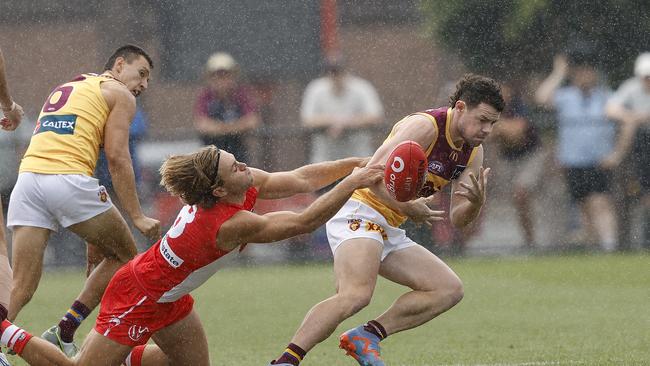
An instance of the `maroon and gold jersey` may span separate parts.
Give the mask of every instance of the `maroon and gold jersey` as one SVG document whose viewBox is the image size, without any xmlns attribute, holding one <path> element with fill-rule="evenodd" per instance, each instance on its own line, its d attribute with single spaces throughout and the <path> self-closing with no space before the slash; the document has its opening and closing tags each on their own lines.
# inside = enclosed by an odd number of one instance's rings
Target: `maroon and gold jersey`
<svg viewBox="0 0 650 366">
<path fill-rule="evenodd" d="M 426 149 L 428 168 L 425 184 L 418 196 L 428 196 L 439 191 L 453 180 L 458 178 L 474 157 L 477 149 L 466 145 L 458 147 L 453 143 L 449 129 L 453 112 L 451 108 L 442 107 L 437 109 L 431 109 L 421 112 L 415 113 L 426 117 L 431 120 L 436 130 L 436 136 Z M 396 227 L 402 224 L 407 218 L 382 203 L 368 188 L 355 191 L 352 198 L 368 205 L 382 214 L 390 224 Z M 395 126 L 386 139 L 386 142 L 393 137 L 395 132 Z M 404 123 L 404 119 L 396 124 Z"/>
</svg>

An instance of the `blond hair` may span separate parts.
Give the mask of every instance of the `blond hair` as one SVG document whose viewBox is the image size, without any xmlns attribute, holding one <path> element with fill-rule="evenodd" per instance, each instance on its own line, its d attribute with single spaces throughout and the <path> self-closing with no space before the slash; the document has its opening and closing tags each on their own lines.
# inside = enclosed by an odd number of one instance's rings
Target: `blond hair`
<svg viewBox="0 0 650 366">
<path fill-rule="evenodd" d="M 191 154 L 169 156 L 162 165 L 159 171 L 161 176 L 160 184 L 171 194 L 179 197 L 186 203 L 190 205 L 197 204 L 204 208 L 208 208 L 214 205 L 219 199 L 212 194 L 214 189 L 221 185 L 222 181 L 218 177 L 219 151 L 213 144 Z"/>
</svg>

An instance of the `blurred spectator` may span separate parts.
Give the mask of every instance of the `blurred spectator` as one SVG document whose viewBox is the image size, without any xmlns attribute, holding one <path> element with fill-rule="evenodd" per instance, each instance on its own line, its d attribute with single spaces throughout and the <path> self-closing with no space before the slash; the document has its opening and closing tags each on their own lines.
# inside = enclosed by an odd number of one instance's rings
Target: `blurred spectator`
<svg viewBox="0 0 650 366">
<path fill-rule="evenodd" d="M 565 55 L 557 55 L 554 60 L 553 71 L 542 83 L 536 92 L 535 99 L 541 105 L 555 110 L 558 126 L 557 160 L 564 170 L 569 192 L 573 202 L 577 203 L 582 213 L 582 226 L 589 241 L 595 235 L 602 249 L 609 251 L 616 249 L 617 243 L 617 223 L 610 191 L 610 179 L 608 170 L 602 168 L 601 163 L 613 150 L 615 135 L 615 127 L 605 114 L 605 105 L 611 93 L 609 89 L 600 83 L 598 71 L 591 62 L 594 58 L 587 54 L 573 54 L 570 66 Z M 568 84 L 563 84 L 568 76 Z"/>
<path fill-rule="evenodd" d="M 512 84 L 504 83 L 501 88 L 502 94 L 507 106 L 502 113 L 499 122 L 495 125 L 490 138 L 497 144 L 499 156 L 505 160 L 498 175 L 508 177 L 512 183 L 510 191 L 519 217 L 519 223 L 527 246 L 535 247 L 535 234 L 532 204 L 531 200 L 543 180 L 544 167 L 548 153 L 542 147 L 537 130 L 530 120 L 528 107 L 524 102 L 518 90 L 514 88 Z"/>
<path fill-rule="evenodd" d="M 260 124 L 261 120 L 256 104 L 247 88 L 239 84 L 239 66 L 235 60 L 230 54 L 222 52 L 216 52 L 208 60 L 205 67 L 207 81 L 207 85 L 200 93 L 195 104 L 194 117 L 194 125 L 204 145 L 213 144 L 234 154 L 239 161 L 248 162 L 250 158 L 246 146 L 246 135 L 257 128 Z"/>
<path fill-rule="evenodd" d="M 383 109 L 378 94 L 370 82 L 347 73 L 340 59 L 328 61 L 326 65 L 326 75 L 310 82 L 304 93 L 301 108 L 301 117 L 303 125 L 312 130 L 312 148 L 310 161 L 313 163 L 353 156 L 370 156 L 374 153 L 375 149 L 371 127 L 383 122 Z"/>
<path fill-rule="evenodd" d="M 641 201 L 644 207 L 644 221 L 645 229 L 643 247 L 650 249 L 650 205 L 650 51 L 638 56 L 635 63 L 634 76 L 623 83 L 610 99 L 606 109 L 608 117 L 621 122 L 620 138 L 614 152 L 603 162 L 609 167 L 616 167 L 626 158 L 634 169 L 635 181 L 638 185 L 638 190 L 642 197 Z"/>
</svg>

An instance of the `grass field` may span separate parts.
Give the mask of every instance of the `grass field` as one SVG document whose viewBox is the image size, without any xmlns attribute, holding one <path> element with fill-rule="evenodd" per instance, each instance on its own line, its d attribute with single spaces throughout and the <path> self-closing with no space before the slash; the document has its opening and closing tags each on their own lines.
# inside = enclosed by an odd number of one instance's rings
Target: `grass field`
<svg viewBox="0 0 650 366">
<path fill-rule="evenodd" d="M 650 365 L 650 255 L 631 255 L 494 258 L 472 258 L 449 261 L 452 267 L 465 282 L 465 298 L 459 305 L 437 319 L 417 329 L 394 335 L 383 342 L 383 356 L 388 366 L 481 365 L 535 366 L 552 365 Z M 208 334 L 213 365 L 264 366 L 282 351 L 307 310 L 315 303 L 331 294 L 334 285 L 331 265 L 312 266 L 269 266 L 224 269 L 195 293 L 196 304 Z M 81 272 L 51 272 L 45 274 L 36 296 L 21 315 L 18 323 L 34 333 L 39 333 L 58 320 L 80 289 L 82 278 Z M 371 305 L 343 324 L 335 334 L 308 354 L 303 366 L 357 365 L 337 348 L 337 334 L 375 316 L 405 290 L 382 279 L 379 283 Z M 85 335 L 93 323 L 87 320 L 78 334 Z M 23 365 L 22 361 L 14 357 L 14 365 Z M 236 363 L 225 363 L 227 359 L 239 359 Z"/>
</svg>

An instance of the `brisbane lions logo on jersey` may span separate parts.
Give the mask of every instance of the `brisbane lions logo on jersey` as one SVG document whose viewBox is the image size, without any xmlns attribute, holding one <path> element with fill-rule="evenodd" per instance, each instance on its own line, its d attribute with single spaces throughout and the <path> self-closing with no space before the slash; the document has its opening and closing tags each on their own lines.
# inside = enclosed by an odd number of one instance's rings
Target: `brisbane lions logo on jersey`
<svg viewBox="0 0 650 366">
<path fill-rule="evenodd" d="M 356 231 L 360 228 L 362 220 L 360 219 L 349 219 L 348 222 L 350 230 L 355 231 Z"/>
</svg>

